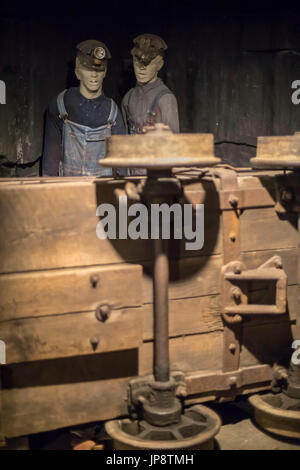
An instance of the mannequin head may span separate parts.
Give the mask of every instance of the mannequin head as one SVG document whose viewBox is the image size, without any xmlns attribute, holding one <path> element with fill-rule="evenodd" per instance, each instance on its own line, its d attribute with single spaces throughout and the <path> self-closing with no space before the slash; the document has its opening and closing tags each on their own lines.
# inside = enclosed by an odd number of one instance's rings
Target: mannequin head
<svg viewBox="0 0 300 470">
<path fill-rule="evenodd" d="M 157 79 L 158 72 L 162 67 L 164 63 L 162 56 L 158 55 L 147 65 L 134 56 L 133 59 L 133 63 L 135 75 L 138 83 L 142 85 L 153 82 Z"/>
<path fill-rule="evenodd" d="M 105 44 L 96 40 L 86 40 L 77 45 L 77 53 L 75 70 L 75 74 L 80 83 L 80 93 L 85 97 L 89 99 L 96 98 L 102 94 L 102 86 L 107 70 L 107 63 L 111 56 L 110 52 Z"/>
<path fill-rule="evenodd" d="M 133 59 L 134 72 L 138 83 L 142 85 L 153 82 L 157 79 L 157 74 L 164 64 L 163 56 L 167 46 L 163 39 L 158 36 L 151 34 L 142 34 L 134 39 L 134 46 L 131 52 Z"/>
<path fill-rule="evenodd" d="M 97 70 L 83 66 L 79 61 L 78 56 L 76 59 L 75 75 L 80 82 L 80 93 L 85 97 L 89 99 L 96 98 L 102 94 L 102 87 L 103 81 L 106 75 L 107 69 L 107 63 L 102 68 Z"/>
</svg>

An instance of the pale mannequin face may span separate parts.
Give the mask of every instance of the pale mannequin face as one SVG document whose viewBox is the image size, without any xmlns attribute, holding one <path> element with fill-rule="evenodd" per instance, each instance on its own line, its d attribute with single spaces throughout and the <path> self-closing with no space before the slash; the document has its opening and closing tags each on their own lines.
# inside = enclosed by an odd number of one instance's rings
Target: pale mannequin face
<svg viewBox="0 0 300 470">
<path fill-rule="evenodd" d="M 153 82 L 157 79 L 158 72 L 162 67 L 164 63 L 162 56 L 159 55 L 152 60 L 148 65 L 145 65 L 136 59 L 136 57 L 133 57 L 133 63 L 135 75 L 138 83 L 142 85 Z"/>
<path fill-rule="evenodd" d="M 106 75 L 107 67 L 102 71 L 89 69 L 80 64 L 76 58 L 76 64 L 75 73 L 77 78 L 80 82 L 80 93 L 85 97 L 90 99 L 95 98 L 101 95 L 102 91 L 102 87 L 103 81 Z"/>
</svg>

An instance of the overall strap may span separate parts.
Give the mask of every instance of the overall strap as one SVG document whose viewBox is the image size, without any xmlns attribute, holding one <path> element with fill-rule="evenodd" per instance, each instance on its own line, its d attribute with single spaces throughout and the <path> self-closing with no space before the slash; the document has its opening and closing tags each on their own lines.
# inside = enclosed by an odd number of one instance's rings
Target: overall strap
<svg viewBox="0 0 300 470">
<path fill-rule="evenodd" d="M 155 97 L 152 103 L 148 114 L 153 115 L 155 114 L 155 111 L 158 104 L 160 98 L 165 95 L 167 94 L 171 94 L 171 91 L 167 89 L 163 89 L 165 90 L 161 90 Z"/>
<path fill-rule="evenodd" d="M 110 113 L 108 119 L 108 124 L 114 125 L 115 124 L 118 112 L 118 108 L 115 102 L 111 99 L 111 104 Z"/>
<path fill-rule="evenodd" d="M 129 106 L 131 99 L 132 96 L 135 88 L 133 88 L 129 91 L 128 96 L 127 104 L 127 108 L 129 111 Z"/>
<path fill-rule="evenodd" d="M 64 96 L 67 90 L 63 90 L 57 97 L 57 105 L 59 113 L 59 116 L 63 121 L 66 117 L 67 119 L 68 114 L 65 107 L 64 102 Z"/>
</svg>

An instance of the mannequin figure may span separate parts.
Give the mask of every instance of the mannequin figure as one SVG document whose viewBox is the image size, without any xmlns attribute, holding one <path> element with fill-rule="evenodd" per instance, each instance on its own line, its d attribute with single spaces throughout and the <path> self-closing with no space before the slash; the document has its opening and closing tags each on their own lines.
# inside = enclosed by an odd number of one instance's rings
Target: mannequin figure
<svg viewBox="0 0 300 470">
<path fill-rule="evenodd" d="M 134 39 L 134 46 L 131 52 L 133 59 L 133 66 L 137 82 L 135 87 L 129 90 L 124 97 L 122 103 L 122 112 L 125 123 L 130 134 L 142 133 L 144 127 L 160 122 L 168 125 L 173 132 L 179 132 L 179 123 L 177 101 L 174 95 L 158 76 L 159 70 L 163 67 L 164 63 L 163 57 L 167 46 L 163 39 L 158 36 L 151 34 L 142 34 Z M 131 170 L 131 174 L 145 174 L 145 170 Z"/>
<path fill-rule="evenodd" d="M 76 76 L 80 82 L 80 86 L 64 90 L 51 102 L 47 111 L 46 120 L 45 140 L 43 156 L 43 175 L 52 176 L 77 176 L 81 175 L 106 176 L 112 176 L 112 170 L 108 168 L 103 168 L 99 165 L 98 160 L 105 157 L 106 151 L 106 144 L 105 139 L 112 134 L 122 134 L 126 133 L 121 114 L 115 102 L 103 94 L 102 86 L 107 70 L 107 63 L 111 55 L 106 45 L 100 41 L 92 40 L 86 40 L 77 45 L 77 53 L 75 71 Z M 124 174 L 127 172 L 119 170 Z"/>
</svg>

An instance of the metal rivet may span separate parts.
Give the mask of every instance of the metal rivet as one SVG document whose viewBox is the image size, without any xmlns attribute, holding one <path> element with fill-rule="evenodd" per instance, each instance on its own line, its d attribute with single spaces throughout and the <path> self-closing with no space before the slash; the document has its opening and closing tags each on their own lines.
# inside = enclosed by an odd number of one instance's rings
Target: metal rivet
<svg viewBox="0 0 300 470">
<path fill-rule="evenodd" d="M 237 287 L 233 287 L 231 290 L 231 294 L 235 301 L 239 301 L 241 297 L 241 292 L 239 288 Z"/>
<path fill-rule="evenodd" d="M 229 381 L 228 379 L 229 384 L 231 387 L 236 385 L 237 383 L 237 377 L 235 376 L 229 377 Z"/>
<path fill-rule="evenodd" d="M 94 351 L 96 350 L 98 345 L 100 341 L 100 340 L 98 336 L 93 336 L 90 338 L 90 342 Z"/>
<path fill-rule="evenodd" d="M 236 234 L 233 232 L 231 232 L 229 236 L 231 241 L 234 242 L 236 239 Z"/>
<path fill-rule="evenodd" d="M 242 266 L 240 262 L 239 264 L 238 262 L 234 264 L 233 269 L 234 274 L 240 274 L 242 270 Z"/>
<path fill-rule="evenodd" d="M 288 189 L 286 189 L 282 191 L 281 195 L 281 199 L 282 201 L 287 203 L 291 202 L 294 198 L 294 194 L 292 190 Z"/>
<path fill-rule="evenodd" d="M 104 322 L 109 318 L 111 311 L 111 306 L 108 304 L 102 304 L 98 306 L 95 313 L 97 320 Z"/>
<path fill-rule="evenodd" d="M 232 207 L 237 207 L 238 205 L 239 200 L 238 197 L 232 194 L 230 194 L 229 198 L 229 202 Z"/>
<path fill-rule="evenodd" d="M 233 353 L 234 353 L 236 349 L 236 345 L 233 343 L 232 342 L 229 346 L 229 350 Z"/>
<path fill-rule="evenodd" d="M 90 282 L 93 288 L 96 288 L 99 281 L 99 276 L 98 274 L 94 274 L 90 276 Z"/>
</svg>

